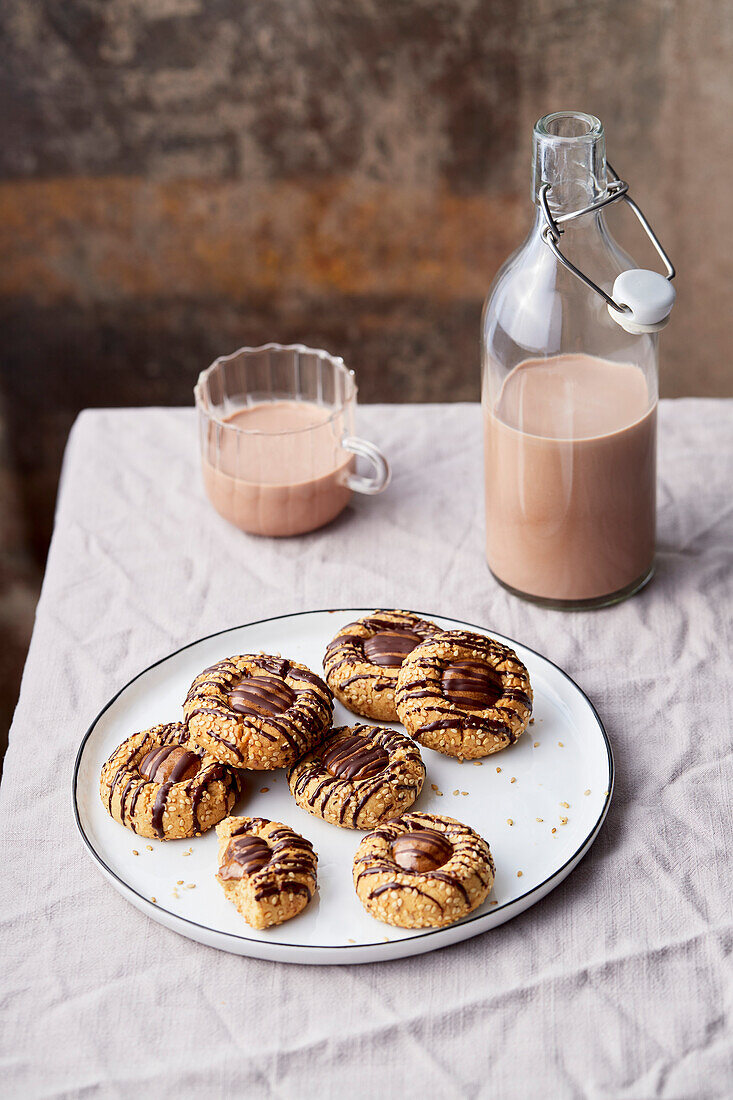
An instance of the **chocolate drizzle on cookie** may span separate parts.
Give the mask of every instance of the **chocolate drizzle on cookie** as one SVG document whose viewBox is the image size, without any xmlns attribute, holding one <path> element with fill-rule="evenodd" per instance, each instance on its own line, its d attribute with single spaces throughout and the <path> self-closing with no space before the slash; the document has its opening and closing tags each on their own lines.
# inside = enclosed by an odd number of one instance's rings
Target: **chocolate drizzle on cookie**
<svg viewBox="0 0 733 1100">
<path fill-rule="evenodd" d="M 255 658 L 252 662 L 254 666 L 272 675 L 284 679 L 289 673 L 292 667 L 289 660 L 278 657 L 263 655 Z"/>
<path fill-rule="evenodd" d="M 118 784 L 124 774 L 129 776 L 131 770 L 134 779 L 139 773 L 138 769 L 134 768 L 134 761 L 139 755 L 140 747 L 139 743 L 133 740 L 125 758 L 118 766 L 110 783 L 107 801 L 108 814 L 113 815 L 113 797 Z M 175 746 L 179 730 L 182 728 L 178 722 L 159 727 L 156 731 L 155 745 L 161 747 L 173 740 Z M 121 796 L 120 813 L 123 825 L 125 817 L 125 799 L 130 785 L 128 781 Z M 106 768 L 115 757 L 116 752 L 107 763 Z M 152 735 L 148 734 L 146 740 L 152 741 Z"/>
<path fill-rule="evenodd" d="M 148 752 L 139 765 L 140 776 L 157 783 L 167 783 L 172 784 L 193 778 L 198 773 L 201 763 L 200 755 L 174 744 L 155 747 Z"/>
<path fill-rule="evenodd" d="M 208 719 L 216 717 L 232 720 L 233 715 L 232 711 L 214 707 L 205 707 L 201 706 L 188 711 L 185 725 L 186 729 L 182 737 L 186 742 L 191 735 L 189 730 L 190 720 L 196 716 L 204 716 Z M 206 730 L 206 735 L 235 755 L 240 763 L 243 759 L 242 754 L 237 744 L 222 735 L 209 724 Z"/>
<path fill-rule="evenodd" d="M 141 782 L 133 794 L 128 811 L 129 820 L 132 827 L 133 831 L 137 831 L 134 826 L 134 818 L 136 806 L 140 795 L 144 788 L 150 784 L 145 782 Z M 122 824 L 125 824 L 125 817 L 124 804 L 121 808 L 121 818 Z"/>
<path fill-rule="evenodd" d="M 379 885 L 372 890 L 369 895 L 370 900 L 375 899 L 387 891 L 396 890 L 409 890 L 425 898 L 436 906 L 441 913 L 443 912 L 443 906 L 438 900 L 425 891 L 416 886 L 414 883 L 404 883 L 395 881 L 391 881 Z"/>
<path fill-rule="evenodd" d="M 193 780 L 189 782 L 188 790 L 191 800 L 192 815 L 194 830 L 198 836 L 200 825 L 198 813 L 199 806 L 204 794 L 210 787 L 213 782 L 218 781 L 225 783 L 225 778 L 228 772 L 234 794 L 234 800 L 239 797 L 241 790 L 241 782 L 237 773 L 226 768 L 222 764 L 217 762 L 207 768 L 203 776 L 198 784 Z"/>
<path fill-rule="evenodd" d="M 363 618 L 358 622 L 372 634 L 376 634 L 383 631 L 388 632 L 398 630 L 406 630 L 414 633 L 421 638 L 430 636 L 436 629 L 433 624 L 421 619 L 409 612 L 395 610 L 388 612 L 376 612 L 372 615 Z"/>
<path fill-rule="evenodd" d="M 357 889 L 366 878 L 384 878 L 366 894 L 366 901 L 372 901 L 391 891 L 412 892 L 433 902 L 442 914 L 444 907 L 442 901 L 433 894 L 433 887 L 440 883 L 449 888 L 470 910 L 471 902 L 470 885 L 475 897 L 476 890 L 485 891 L 493 880 L 494 866 L 488 846 L 484 840 L 470 828 L 452 819 L 415 811 L 379 826 L 364 838 L 359 850 L 368 845 L 368 850 L 362 855 L 357 854 L 354 864 L 354 882 Z"/>
<path fill-rule="evenodd" d="M 338 741 L 323 754 L 322 758 L 325 768 L 335 777 L 352 780 L 371 778 L 382 772 L 389 762 L 389 755 L 382 745 L 372 743 L 359 734 L 354 734 Z"/>
<path fill-rule="evenodd" d="M 401 666 L 406 656 L 421 642 L 421 638 L 411 631 L 393 629 L 379 631 L 364 641 L 363 650 L 367 659 L 373 663 L 381 667 L 397 668 Z"/>
<path fill-rule="evenodd" d="M 228 702 L 231 708 L 239 714 L 257 717 L 282 714 L 292 706 L 296 699 L 296 694 L 284 681 L 273 676 L 251 676 L 242 679 L 238 685 L 228 693 Z"/>
<path fill-rule="evenodd" d="M 358 828 L 361 814 L 379 791 L 386 787 L 398 797 L 386 807 L 392 816 L 400 812 L 400 804 L 409 806 L 420 791 L 425 772 L 418 749 L 404 734 L 376 727 L 340 727 L 317 749 L 291 767 L 286 777 L 292 794 L 304 809 L 346 827 Z M 330 804 L 339 799 L 339 811 L 329 811 Z"/>
<path fill-rule="evenodd" d="M 282 658 L 265 655 L 249 655 L 225 659 L 205 671 L 194 681 L 184 704 L 189 740 L 205 746 L 212 742 L 211 753 L 228 760 L 230 753 L 236 764 L 257 768 L 275 767 L 306 751 L 329 725 L 332 709 L 332 694 L 321 678 L 310 671 Z M 250 730 L 256 734 L 250 741 Z"/>
<path fill-rule="evenodd" d="M 286 893 L 305 896 L 309 901 L 313 893 L 310 885 L 294 879 L 293 875 L 305 875 L 315 881 L 317 857 L 310 842 L 286 825 L 267 830 L 271 823 L 263 818 L 246 819 L 231 831 L 229 843 L 224 851 L 219 870 L 219 878 L 223 880 L 237 880 L 251 875 L 255 902 Z"/>
<path fill-rule="evenodd" d="M 312 672 L 308 669 L 302 667 L 298 668 L 291 666 L 289 672 L 291 680 L 303 682 L 309 686 L 312 686 L 321 691 L 325 690 L 330 698 L 331 694 L 330 690 L 324 682 L 321 677 Z M 296 694 L 306 689 L 301 689 L 295 688 Z"/>
<path fill-rule="evenodd" d="M 443 834 L 433 829 L 418 829 L 398 836 L 392 844 L 392 856 L 396 863 L 404 870 L 417 872 L 434 871 L 449 860 L 453 852 L 453 848 Z"/>
<path fill-rule="evenodd" d="M 130 770 L 139 751 L 139 745 L 133 741 L 124 760 L 118 766 L 110 783 L 107 804 L 108 813 L 113 816 L 113 797 L 117 786 L 122 776 Z M 175 737 L 176 731 L 182 728 L 177 724 L 171 724 L 161 728 L 159 732 L 161 743 L 165 742 L 171 736 Z M 124 795 L 121 801 L 121 814 L 124 824 Z M 106 764 L 105 769 L 115 757 L 116 752 Z"/>
<path fill-rule="evenodd" d="M 355 647 L 361 647 L 364 640 L 362 635 L 342 633 L 327 643 L 326 652 L 329 653 L 333 650 L 346 645 L 351 645 Z M 358 624 L 351 624 L 346 629 L 350 629 Z"/>
<path fill-rule="evenodd" d="M 506 737 L 509 743 L 514 743 L 516 735 L 509 724 L 505 721 L 486 718 L 475 718 L 452 711 L 452 716 L 441 719 L 422 725 L 415 735 L 418 741 L 423 734 L 435 731 L 452 729 L 461 730 L 485 730 L 501 737 Z"/>
<path fill-rule="evenodd" d="M 370 682 L 372 692 L 394 692 L 397 674 L 405 659 L 416 646 L 437 632 L 436 626 L 408 612 L 394 610 L 374 613 L 346 626 L 326 647 L 324 667 L 329 685 L 338 692 L 345 690 L 358 681 Z M 360 713 L 369 713 L 356 707 Z"/>
<path fill-rule="evenodd" d="M 532 698 L 527 671 L 514 652 L 500 642 L 485 636 L 458 630 L 438 632 L 411 655 L 402 667 L 395 696 L 396 706 L 401 719 L 416 740 L 451 755 L 475 757 L 490 753 L 514 743 L 526 727 L 532 710 Z"/>
<path fill-rule="evenodd" d="M 517 702 L 528 709 L 531 714 L 532 710 L 532 700 L 529 694 L 517 687 L 505 687 L 502 694 L 502 699 L 509 699 Z"/>
<path fill-rule="evenodd" d="M 149 813 L 149 825 L 160 839 L 166 839 L 164 816 L 171 791 L 176 786 L 184 792 L 184 798 L 190 800 L 193 836 L 200 833 L 198 810 L 204 794 L 211 791 L 214 783 L 220 780 L 222 787 L 223 817 L 239 794 L 240 786 L 236 773 L 220 763 L 212 761 L 205 763 L 201 754 L 181 746 L 180 741 L 185 728 L 179 723 L 171 723 L 132 737 L 122 763 L 117 766 L 105 795 L 108 812 L 135 833 L 139 832 L 135 819 L 138 801 L 148 786 L 155 793 L 145 806 L 145 819 Z M 119 748 L 104 767 L 103 773 L 121 758 Z M 114 813 L 113 798 L 121 783 L 118 812 Z"/>
<path fill-rule="evenodd" d="M 239 879 L 260 870 L 271 862 L 272 854 L 270 847 L 266 841 L 258 836 L 250 835 L 232 837 L 225 851 L 219 870 L 219 876 L 224 880 Z"/>
<path fill-rule="evenodd" d="M 501 679 L 486 662 L 472 659 L 467 659 L 449 664 L 444 670 L 441 677 L 442 694 L 451 702 L 467 710 L 485 710 L 494 706 L 503 694 Z"/>
<path fill-rule="evenodd" d="M 202 760 L 199 754 L 175 744 L 155 745 L 143 758 L 138 769 L 143 779 L 160 785 L 152 808 L 151 823 L 157 835 L 162 839 L 165 834 L 163 819 L 170 791 L 175 784 L 192 780 L 198 775 L 201 768 Z M 198 829 L 195 804 L 193 810 L 194 830 Z M 122 814 L 124 824 L 124 801 L 123 799 Z"/>
<path fill-rule="evenodd" d="M 374 673 L 370 672 L 354 675 L 341 682 L 339 686 L 342 690 L 350 686 L 354 683 L 360 681 L 373 681 L 372 690 L 378 692 L 394 688 L 394 682 L 390 681 L 374 680 Z"/>
</svg>

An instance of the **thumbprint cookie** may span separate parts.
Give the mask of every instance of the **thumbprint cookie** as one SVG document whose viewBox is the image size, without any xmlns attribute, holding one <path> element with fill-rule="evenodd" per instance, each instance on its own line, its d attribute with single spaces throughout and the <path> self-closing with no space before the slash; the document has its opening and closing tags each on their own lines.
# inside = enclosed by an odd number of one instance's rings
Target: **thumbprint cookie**
<svg viewBox="0 0 733 1100">
<path fill-rule="evenodd" d="M 401 732 L 361 725 L 334 729 L 326 740 L 291 767 L 287 774 L 287 781 L 297 805 L 308 812 L 338 826 L 357 829 L 369 829 L 387 819 L 398 816 L 412 805 L 419 794 L 425 778 L 425 768 L 416 743 Z"/>
<path fill-rule="evenodd" d="M 287 766 L 322 740 L 331 723 L 333 704 L 332 694 L 322 679 L 300 663 L 262 654 L 236 656 L 224 659 L 206 669 L 194 681 L 183 704 L 187 730 L 186 744 L 198 746 L 214 757 L 233 767 L 266 770 Z"/>
<path fill-rule="evenodd" d="M 103 804 L 114 819 L 141 836 L 165 840 L 195 837 L 206 831 L 226 817 L 240 793 L 240 778 L 237 772 L 205 753 L 183 747 L 178 743 L 184 728 L 180 722 L 156 726 L 134 734 L 120 745 L 105 764 L 101 772 L 100 793 Z"/>
<path fill-rule="evenodd" d="M 425 746 L 459 759 L 483 757 L 512 745 L 526 728 L 532 713 L 532 691 L 527 670 L 514 651 L 495 640 L 475 633 L 460 631 L 441 631 L 408 654 L 400 670 L 396 694 L 398 716 L 409 733 Z"/>
<path fill-rule="evenodd" d="M 317 856 L 311 843 L 286 825 L 258 817 L 230 817 L 217 826 L 219 850 L 217 878 L 227 898 L 250 926 L 259 930 L 282 923 L 295 916 L 306 907 L 316 890 L 317 878 Z"/>
<path fill-rule="evenodd" d="M 353 864 L 353 879 L 357 894 L 367 912 L 383 922 L 405 928 L 440 927 L 457 921 L 469 914 L 485 900 L 494 882 L 495 869 L 488 843 L 471 828 L 450 817 L 417 812 L 412 812 L 382 824 L 364 837 L 356 852 Z"/>
<path fill-rule="evenodd" d="M 327 647 L 324 662 L 327 683 L 339 701 L 356 714 L 381 721 L 396 721 L 395 694 L 398 674 L 403 662 L 413 649 L 438 631 L 438 626 L 405 611 L 376 611 L 361 619 L 342 628 Z"/>
</svg>

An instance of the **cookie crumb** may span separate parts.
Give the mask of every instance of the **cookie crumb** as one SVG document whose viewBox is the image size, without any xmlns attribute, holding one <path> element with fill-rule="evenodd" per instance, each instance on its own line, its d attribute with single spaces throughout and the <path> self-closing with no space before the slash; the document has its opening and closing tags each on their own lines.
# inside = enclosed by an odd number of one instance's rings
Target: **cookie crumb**
<svg viewBox="0 0 733 1100">
<path fill-rule="evenodd" d="M 188 883 L 190 884 L 186 884 L 186 889 L 194 889 L 196 888 L 196 884 L 194 883 Z"/>
<path fill-rule="evenodd" d="M 536 822 L 541 823 L 543 822 L 543 819 L 539 817 L 537 817 L 536 820 Z"/>
<path fill-rule="evenodd" d="M 520 870 L 521 871 L 517 871 L 517 877 L 521 877 L 523 876 L 523 872 Z"/>
<path fill-rule="evenodd" d="M 586 796 L 588 796 L 591 794 L 591 790 L 590 789 L 586 789 L 584 792 L 585 797 Z"/>
<path fill-rule="evenodd" d="M 353 939 L 350 938 L 346 941 L 351 944 L 355 944 L 357 942 Z"/>
<path fill-rule="evenodd" d="M 566 825 L 568 822 L 568 818 L 566 817 L 561 817 L 560 820 L 561 825 Z"/>
<path fill-rule="evenodd" d="M 560 741 L 558 741 L 558 746 L 560 747 L 564 747 L 564 743 Z"/>
<path fill-rule="evenodd" d="M 138 856 L 139 855 L 139 851 L 134 849 L 133 848 L 132 853 L 134 856 Z"/>
<path fill-rule="evenodd" d="M 438 792 L 438 788 L 437 784 L 433 783 L 431 786 L 432 790 L 437 793 Z"/>
<path fill-rule="evenodd" d="M 512 826 L 513 826 L 514 822 L 513 819 L 509 818 L 507 820 L 507 825 Z"/>
<path fill-rule="evenodd" d="M 495 900 L 491 900 L 490 905 L 493 906 L 497 905 L 498 903 L 498 901 L 494 899 Z"/>
<path fill-rule="evenodd" d="M 516 782 L 516 777 L 512 777 L 510 780 L 510 784 L 511 782 L 512 784 Z"/>
<path fill-rule="evenodd" d="M 458 796 L 460 792 L 459 791 L 458 789 L 457 789 L 453 791 L 453 795 L 456 796 Z"/>
<path fill-rule="evenodd" d="M 470 793 L 467 791 L 462 791 L 461 794 L 462 796 L 466 796 Z"/>
<path fill-rule="evenodd" d="M 172 891 L 172 895 L 175 899 L 179 899 L 180 896 L 178 891 L 175 887 Z"/>
<path fill-rule="evenodd" d="M 557 830 L 554 826 L 551 831 L 554 835 L 557 831 Z"/>
<path fill-rule="evenodd" d="M 443 796 L 443 792 L 439 790 L 436 789 L 435 793 L 436 795 L 441 797 Z"/>
<path fill-rule="evenodd" d="M 569 809 L 570 807 L 569 803 L 568 803 L 564 801 L 559 803 L 560 806 L 564 808 Z"/>
<path fill-rule="evenodd" d="M 501 767 L 498 767 L 497 765 L 496 772 L 499 773 L 502 771 Z"/>
<path fill-rule="evenodd" d="M 184 884 L 184 880 L 177 880 L 176 886 L 177 885 L 179 886 Z"/>
<path fill-rule="evenodd" d="M 534 748 L 536 748 L 540 746 L 540 742 L 536 741 L 535 741 L 533 745 Z"/>
<path fill-rule="evenodd" d="M 264 787 L 260 789 L 260 793 L 266 793 L 268 792 L 270 788 L 268 787 Z"/>
<path fill-rule="evenodd" d="M 474 766 L 482 766 L 482 764 L 483 762 L 479 760 L 474 760 L 476 761 L 473 761 Z"/>
<path fill-rule="evenodd" d="M 157 903 L 157 898 L 153 896 L 150 899 L 152 903 Z"/>
<path fill-rule="evenodd" d="M 383 936 L 383 941 L 386 942 L 390 942 L 390 941 L 389 937 L 385 936 L 384 938 Z"/>
<path fill-rule="evenodd" d="M 153 851 L 154 850 L 152 845 L 146 845 L 146 849 L 149 851 Z"/>
</svg>

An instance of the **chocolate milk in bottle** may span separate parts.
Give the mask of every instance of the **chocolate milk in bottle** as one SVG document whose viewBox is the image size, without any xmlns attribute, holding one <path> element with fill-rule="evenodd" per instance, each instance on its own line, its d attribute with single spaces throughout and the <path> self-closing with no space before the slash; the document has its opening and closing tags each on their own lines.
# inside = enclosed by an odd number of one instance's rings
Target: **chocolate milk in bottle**
<svg viewBox="0 0 733 1100">
<path fill-rule="evenodd" d="M 526 241 L 500 271 L 484 307 L 482 400 L 485 448 L 486 549 L 489 567 L 498 581 L 513 593 L 545 605 L 561 608 L 587 608 L 615 602 L 637 592 L 653 574 L 655 528 L 656 414 L 658 395 L 658 331 L 666 323 L 675 297 L 670 283 L 675 271 L 639 209 L 628 199 L 627 187 L 606 164 L 604 131 L 598 119 L 578 112 L 562 112 L 540 119 L 534 130 L 533 197 L 537 206 L 535 223 Z M 666 276 L 636 268 L 605 227 L 605 208 L 623 199 L 630 203 L 665 263 Z"/>
</svg>

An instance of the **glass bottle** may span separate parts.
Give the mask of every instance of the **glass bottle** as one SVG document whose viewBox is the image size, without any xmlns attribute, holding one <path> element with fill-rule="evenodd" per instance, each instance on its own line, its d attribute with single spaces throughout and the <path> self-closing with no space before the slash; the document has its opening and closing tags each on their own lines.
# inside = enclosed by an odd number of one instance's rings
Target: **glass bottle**
<svg viewBox="0 0 733 1100">
<path fill-rule="evenodd" d="M 675 294 L 661 275 L 639 271 L 607 231 L 602 203 L 625 196 L 626 185 L 607 169 L 604 130 L 598 118 L 578 112 L 560 112 L 543 117 L 534 127 L 532 196 L 538 210 L 527 239 L 500 269 L 485 304 L 482 322 L 482 402 L 484 423 L 487 560 L 496 579 L 514 594 L 557 609 L 596 607 L 621 600 L 640 589 L 652 576 L 655 534 L 656 414 L 658 395 L 658 330 L 665 322 L 635 325 L 634 320 L 650 321 L 648 296 L 631 307 L 633 288 L 621 300 L 611 297 L 630 280 L 648 278 L 671 306 Z M 675 272 L 639 210 L 631 204 L 667 264 L 670 279 Z"/>
</svg>

